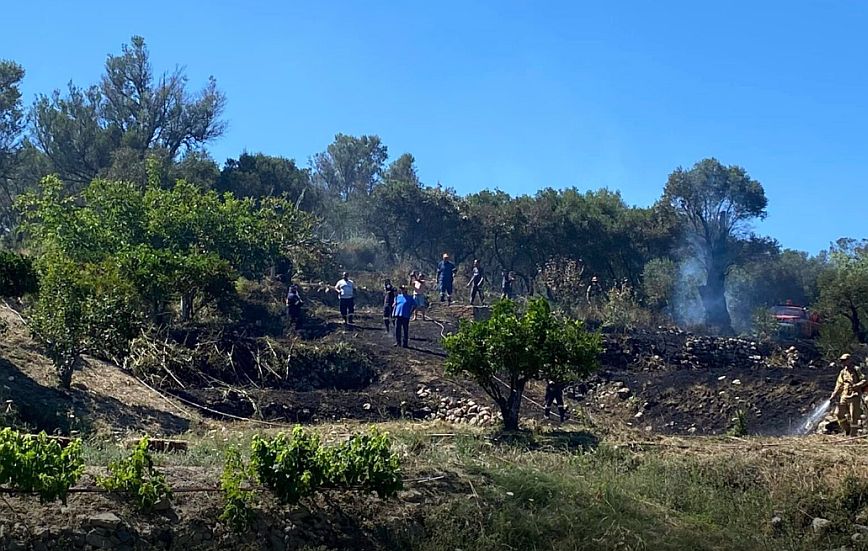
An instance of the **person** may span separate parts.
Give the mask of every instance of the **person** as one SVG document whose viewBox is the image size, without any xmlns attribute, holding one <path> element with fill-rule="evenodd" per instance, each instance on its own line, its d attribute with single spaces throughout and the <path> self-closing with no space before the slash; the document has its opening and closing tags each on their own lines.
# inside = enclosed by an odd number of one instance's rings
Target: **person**
<svg viewBox="0 0 868 551">
<path fill-rule="evenodd" d="M 354 309 L 354 283 L 349 277 L 348 272 L 343 272 L 342 279 L 337 282 L 335 289 L 339 295 L 339 307 L 342 319 L 345 325 L 353 323 Z"/>
<path fill-rule="evenodd" d="M 600 307 L 604 298 L 604 291 L 596 275 L 593 275 L 586 292 L 586 299 L 589 306 L 596 308 Z"/>
<path fill-rule="evenodd" d="M 397 291 L 393 286 L 390 279 L 385 279 L 383 288 L 384 293 L 383 318 L 386 332 L 390 333 L 390 323 L 395 302 Z"/>
<path fill-rule="evenodd" d="M 840 396 L 836 409 L 836 416 L 843 433 L 850 436 L 857 436 L 859 423 L 861 416 L 861 396 L 866 384 L 866 380 L 853 364 L 850 354 L 844 354 L 839 357 L 842 368 L 837 377 L 835 388 L 829 400 L 832 404 Z"/>
<path fill-rule="evenodd" d="M 437 272 L 437 282 L 440 293 L 440 302 L 447 302 L 448 305 L 451 305 L 453 290 L 454 276 L 457 270 L 455 266 L 450 260 L 448 253 L 444 253 L 441 261 L 438 265 Z"/>
<path fill-rule="evenodd" d="M 419 272 L 413 282 L 413 298 L 416 303 L 416 307 L 414 311 L 413 321 L 417 321 L 419 312 L 422 312 L 423 320 L 427 321 L 427 308 L 428 304 L 426 292 L 427 288 L 427 283 L 424 273 Z"/>
<path fill-rule="evenodd" d="M 470 304 L 473 305 L 476 297 L 478 295 L 480 299 L 480 304 L 484 306 L 484 295 L 482 290 L 485 280 L 485 276 L 478 259 L 475 259 L 473 265 L 473 269 L 471 279 L 467 286 L 471 288 L 471 295 Z"/>
<path fill-rule="evenodd" d="M 513 283 L 515 280 L 515 276 L 513 272 L 504 270 L 502 273 L 502 299 L 507 299 L 511 300 L 513 297 Z"/>
<path fill-rule="evenodd" d="M 563 390 L 565 385 L 549 379 L 548 381 L 545 393 L 544 414 L 546 419 L 550 419 L 551 407 L 553 402 L 557 403 L 559 416 L 561 422 L 564 422 L 566 417 L 566 411 L 564 403 Z"/>
<path fill-rule="evenodd" d="M 292 284 L 289 288 L 285 302 L 288 318 L 294 326 L 296 330 L 300 328 L 302 316 L 302 306 L 303 302 L 300 296 L 298 285 Z"/>
<path fill-rule="evenodd" d="M 411 316 L 416 306 L 414 299 L 410 295 L 406 286 L 400 286 L 400 292 L 396 298 L 393 313 L 395 320 L 395 336 L 396 340 L 395 347 L 402 346 L 408 349 L 409 335 L 409 324 Z"/>
</svg>

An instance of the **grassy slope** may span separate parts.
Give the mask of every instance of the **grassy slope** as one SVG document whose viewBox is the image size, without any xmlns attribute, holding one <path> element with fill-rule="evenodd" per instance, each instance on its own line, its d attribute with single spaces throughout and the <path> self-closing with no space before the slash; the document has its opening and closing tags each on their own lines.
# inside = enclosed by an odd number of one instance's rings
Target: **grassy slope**
<svg viewBox="0 0 868 551">
<path fill-rule="evenodd" d="M 639 445 L 629 443 L 630 435 L 610 435 L 599 439 L 585 431 L 528 433 L 508 441 L 479 432 L 453 432 L 447 425 L 387 424 L 403 455 L 407 489 L 369 521 L 372 527 L 369 547 L 435 550 L 446 549 L 636 549 L 828 549 L 850 543 L 856 517 L 868 507 L 868 482 L 863 444 L 818 437 L 803 439 L 667 439 Z M 187 456 L 161 455 L 163 465 L 196 464 L 213 471 L 228 442 L 247 443 L 253 431 L 215 433 L 196 442 Z M 827 534 L 814 535 L 809 524 L 816 515 L 834 522 Z M 89 462 L 102 465 L 115 451 L 111 448 L 90 448 Z M 344 435 L 352 426 L 320 427 L 326 438 Z M 773 530 L 770 520 L 776 514 L 782 518 L 779 530 Z M 418 481 L 442 475 L 443 479 Z M 386 522 L 384 517 L 403 520 Z"/>
</svg>

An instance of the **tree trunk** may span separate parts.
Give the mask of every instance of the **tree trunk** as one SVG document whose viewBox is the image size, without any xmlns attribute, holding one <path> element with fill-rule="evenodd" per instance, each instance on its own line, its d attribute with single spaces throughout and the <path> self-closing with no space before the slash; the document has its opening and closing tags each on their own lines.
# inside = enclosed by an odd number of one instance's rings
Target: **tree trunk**
<svg viewBox="0 0 868 551">
<path fill-rule="evenodd" d="M 718 266 L 713 266 L 708 269 L 706 285 L 698 288 L 705 311 L 706 323 L 717 330 L 720 334 L 729 335 L 734 333 L 731 323 L 731 319 L 728 311 L 725 293 L 725 269 Z"/>
<path fill-rule="evenodd" d="M 863 328 L 860 316 L 856 307 L 851 305 L 850 308 L 851 314 L 847 316 L 851 323 L 851 329 L 854 336 L 860 344 L 865 344 L 868 340 L 865 329 Z"/>
<path fill-rule="evenodd" d="M 526 381 L 518 381 L 510 391 L 508 399 L 499 404 L 503 418 L 505 431 L 517 431 L 519 427 L 520 410 L 523 393 Z"/>
<path fill-rule="evenodd" d="M 193 311 L 193 303 L 195 295 L 195 291 L 190 291 L 190 292 L 182 294 L 181 299 L 181 308 L 180 306 L 181 321 L 184 322 L 190 321 L 192 319 Z"/>
</svg>

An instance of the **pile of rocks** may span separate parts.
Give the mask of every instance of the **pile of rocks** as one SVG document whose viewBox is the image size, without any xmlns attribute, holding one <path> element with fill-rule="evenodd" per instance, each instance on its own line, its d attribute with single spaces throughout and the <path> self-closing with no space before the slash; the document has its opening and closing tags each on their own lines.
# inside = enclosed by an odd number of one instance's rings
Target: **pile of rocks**
<svg viewBox="0 0 868 551">
<path fill-rule="evenodd" d="M 493 412 L 491 407 L 478 405 L 472 399 L 458 399 L 451 397 L 445 397 L 440 400 L 436 411 L 431 413 L 427 418 L 433 420 L 443 420 L 451 423 L 462 424 L 468 424 L 474 426 L 487 426 L 496 424 L 501 418 L 500 412 Z"/>
</svg>

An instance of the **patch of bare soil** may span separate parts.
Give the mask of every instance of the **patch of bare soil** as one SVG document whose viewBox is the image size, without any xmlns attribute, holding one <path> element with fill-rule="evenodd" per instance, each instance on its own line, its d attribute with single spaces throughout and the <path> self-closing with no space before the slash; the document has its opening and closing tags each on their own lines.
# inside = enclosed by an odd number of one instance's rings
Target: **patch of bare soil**
<svg viewBox="0 0 868 551">
<path fill-rule="evenodd" d="M 7 420 L 23 424 L 30 429 L 65 434 L 78 433 L 106 433 L 145 432 L 155 435 L 173 435 L 188 431 L 200 418 L 196 411 L 168 403 L 159 395 L 149 391 L 130 375 L 115 366 L 93 359 L 87 359 L 84 369 L 75 373 L 72 388 L 68 390 L 59 389 L 53 366 L 30 338 L 25 325 L 8 310 L 0 309 L 0 313 L 9 324 L 7 332 L 0 337 L 0 402 Z"/>
</svg>

